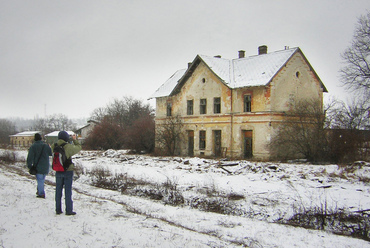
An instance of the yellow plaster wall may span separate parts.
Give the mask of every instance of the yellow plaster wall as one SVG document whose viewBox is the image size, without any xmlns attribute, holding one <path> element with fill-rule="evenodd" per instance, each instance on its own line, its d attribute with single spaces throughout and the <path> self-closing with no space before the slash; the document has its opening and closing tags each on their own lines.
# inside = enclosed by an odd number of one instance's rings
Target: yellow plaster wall
<svg viewBox="0 0 370 248">
<path fill-rule="evenodd" d="M 244 149 L 243 130 L 253 130 L 253 154 L 255 158 L 266 159 L 270 156 L 267 146 L 273 134 L 275 124 L 280 123 L 284 118 L 284 111 L 289 110 L 289 101 L 312 98 L 322 100 L 323 92 L 318 81 L 300 53 L 296 53 L 288 63 L 277 75 L 269 85 L 257 87 L 247 87 L 232 90 L 222 83 L 218 77 L 212 73 L 206 65 L 201 62 L 197 68 L 178 94 L 170 97 L 156 98 L 156 126 L 160 125 L 162 120 L 166 117 L 167 103 L 172 102 L 172 116 L 180 115 L 184 122 L 184 133 L 188 130 L 194 131 L 194 156 L 214 156 L 214 130 L 222 130 L 221 146 L 227 148 L 227 157 L 243 157 Z M 247 93 L 252 96 L 252 112 L 244 113 L 244 97 Z M 221 114 L 213 114 L 213 97 L 221 97 Z M 199 133 L 202 130 L 206 131 L 206 150 L 199 150 Z M 200 116 L 200 101 L 203 97 L 207 99 L 207 114 Z M 193 115 L 187 115 L 187 100 L 193 100 Z M 186 136 L 181 148 L 181 155 L 188 155 Z"/>
<path fill-rule="evenodd" d="M 316 78 L 313 72 L 305 61 L 303 57 L 300 53 L 296 53 L 287 64 L 273 80 L 271 84 L 271 111 L 288 111 L 291 102 L 296 103 L 302 100 L 317 100 L 322 102 L 323 95 L 323 91 L 320 85 L 320 83 Z"/>
</svg>

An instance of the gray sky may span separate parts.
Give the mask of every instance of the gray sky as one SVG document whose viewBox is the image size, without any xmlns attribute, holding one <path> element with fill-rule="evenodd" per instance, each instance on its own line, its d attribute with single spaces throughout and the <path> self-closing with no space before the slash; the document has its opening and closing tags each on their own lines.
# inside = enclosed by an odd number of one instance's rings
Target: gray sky
<svg viewBox="0 0 370 248">
<path fill-rule="evenodd" d="M 300 47 L 329 91 L 327 96 L 335 96 L 343 100 L 347 99 L 348 95 L 340 85 L 338 72 L 342 65 L 341 54 L 350 44 L 358 17 L 370 9 L 370 1 L 366 0 L 257 0 L 146 0 L 81 0 L 77 1 L 67 0 L 60 1 L 34 0 L 0 0 L 0 118 L 15 117 L 31 118 L 60 113 L 72 118 L 89 117 L 92 111 L 99 107 L 104 107 L 115 98 L 130 96 L 144 101 L 177 70 L 187 67 L 187 63 L 192 61 L 197 54 L 210 55 L 220 55 L 224 58 L 237 58 L 239 50 L 246 50 L 246 56 L 255 55 L 259 45 L 267 45 L 269 52 L 284 49 L 284 46 Z"/>
</svg>

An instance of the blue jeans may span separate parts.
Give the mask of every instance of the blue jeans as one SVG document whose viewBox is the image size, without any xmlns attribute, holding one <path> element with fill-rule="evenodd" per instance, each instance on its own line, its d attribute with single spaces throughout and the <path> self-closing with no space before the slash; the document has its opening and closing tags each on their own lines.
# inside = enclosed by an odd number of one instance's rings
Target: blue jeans
<svg viewBox="0 0 370 248">
<path fill-rule="evenodd" d="M 56 212 L 62 212 L 62 208 L 61 201 L 63 193 L 63 187 L 64 185 L 65 195 L 65 209 L 66 213 L 70 213 L 73 212 L 72 190 L 73 172 L 73 171 L 68 171 L 64 172 L 56 172 L 56 190 L 55 194 L 56 208 Z"/>
<path fill-rule="evenodd" d="M 46 175 L 44 174 L 36 174 L 37 186 L 37 195 L 42 196 L 44 196 L 45 195 L 44 186 L 45 179 Z"/>
</svg>

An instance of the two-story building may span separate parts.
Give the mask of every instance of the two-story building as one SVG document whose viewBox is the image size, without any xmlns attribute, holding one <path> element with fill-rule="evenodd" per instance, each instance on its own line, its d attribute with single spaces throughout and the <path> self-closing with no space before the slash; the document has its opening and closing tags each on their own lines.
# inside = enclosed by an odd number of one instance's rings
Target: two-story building
<svg viewBox="0 0 370 248">
<path fill-rule="evenodd" d="M 213 57 L 201 55 L 197 55 L 187 68 L 178 71 L 161 86 L 151 97 L 156 99 L 156 129 L 160 128 L 169 116 L 179 116 L 183 123 L 184 139 L 181 144 L 178 155 L 203 156 L 226 156 L 236 158 L 248 158 L 265 159 L 269 158 L 269 151 L 267 146 L 278 125 L 285 117 L 284 111 L 288 111 L 292 103 L 305 99 L 311 99 L 323 103 L 323 93 L 328 91 L 304 55 L 300 48 L 288 48 L 267 54 L 267 46 L 259 46 L 258 55 L 245 57 L 245 51 L 240 51 L 237 59 L 225 59 L 218 56 Z M 155 148 L 159 148 L 157 143 Z"/>
</svg>

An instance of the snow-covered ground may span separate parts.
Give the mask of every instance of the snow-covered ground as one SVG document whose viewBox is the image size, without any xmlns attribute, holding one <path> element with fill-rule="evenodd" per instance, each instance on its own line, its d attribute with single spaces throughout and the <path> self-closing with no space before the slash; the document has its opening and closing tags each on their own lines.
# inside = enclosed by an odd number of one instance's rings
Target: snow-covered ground
<svg viewBox="0 0 370 248">
<path fill-rule="evenodd" d="M 27 154 L 27 151 L 16 151 L 19 162 L 10 165 L 0 164 L 0 247 L 244 247 L 370 247 L 370 243 L 363 240 L 327 232 L 274 223 L 280 220 L 287 220 L 299 211 L 311 209 L 321 209 L 327 211 L 356 211 L 370 209 L 370 168 L 368 164 L 350 169 L 343 169 L 335 165 L 320 165 L 269 163 L 241 161 L 225 161 L 220 163 L 233 166 L 218 167 L 219 161 L 199 158 L 165 158 L 129 155 L 122 151 L 110 151 L 103 152 L 83 151 L 74 158 L 79 174 L 73 185 L 73 197 L 76 216 L 55 215 L 54 192 L 52 171 L 47 177 L 46 199 L 35 198 L 36 180 L 28 175 L 23 162 Z M 98 169 L 110 171 L 114 175 L 122 175 L 128 180 L 155 185 L 159 188 L 166 184 L 174 184 L 185 200 L 185 204 L 172 206 L 161 201 L 127 194 L 128 190 L 109 190 L 90 186 L 94 182 L 90 172 Z M 188 206 L 201 199 L 232 195 L 240 196 L 236 199 L 227 201 L 233 215 L 229 215 L 202 211 Z"/>
</svg>

